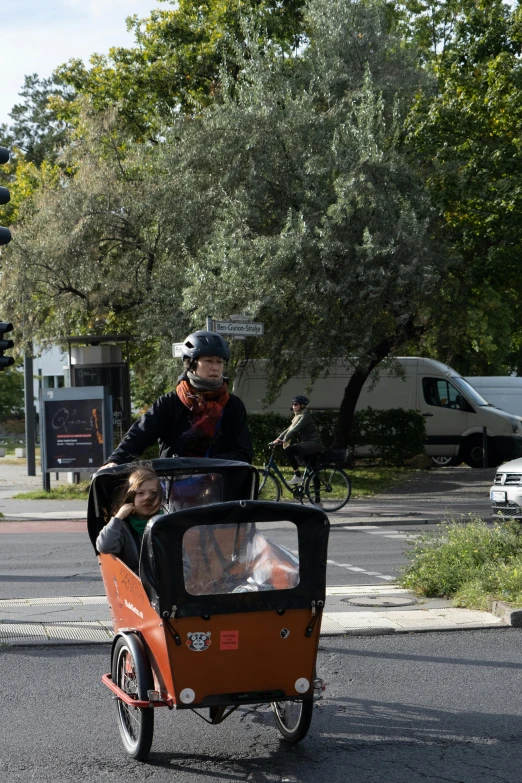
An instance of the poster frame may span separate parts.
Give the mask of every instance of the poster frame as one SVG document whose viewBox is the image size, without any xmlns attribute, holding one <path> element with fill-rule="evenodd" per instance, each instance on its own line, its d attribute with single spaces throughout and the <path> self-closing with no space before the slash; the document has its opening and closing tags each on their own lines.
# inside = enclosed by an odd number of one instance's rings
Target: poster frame
<svg viewBox="0 0 522 783">
<path fill-rule="evenodd" d="M 85 387 L 41 388 L 39 396 L 40 422 L 41 466 L 42 474 L 59 473 L 67 473 L 85 471 L 95 472 L 100 466 L 86 465 L 66 465 L 62 466 L 48 465 L 48 456 L 46 426 L 46 402 L 72 402 L 84 400 L 102 400 L 102 424 L 104 440 L 103 445 L 103 461 L 107 461 L 113 449 L 112 397 L 107 386 L 87 386 Z"/>
</svg>

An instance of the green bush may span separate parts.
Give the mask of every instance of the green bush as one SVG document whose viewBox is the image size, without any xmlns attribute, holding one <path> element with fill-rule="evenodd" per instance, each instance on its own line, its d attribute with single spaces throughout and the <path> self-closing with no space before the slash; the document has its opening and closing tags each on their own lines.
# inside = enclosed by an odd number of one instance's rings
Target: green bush
<svg viewBox="0 0 522 783">
<path fill-rule="evenodd" d="M 514 521 L 496 523 L 490 528 L 483 520 L 474 519 L 466 523 L 452 521 L 435 531 L 422 535 L 412 543 L 407 556 L 410 562 L 403 570 L 400 580 L 401 585 L 423 595 L 452 597 L 458 605 L 485 608 L 490 597 L 518 603 L 522 597 L 522 535 L 519 523 Z"/>
<path fill-rule="evenodd" d="M 354 448 L 365 446 L 370 446 L 370 452 L 372 456 L 378 456 L 384 465 L 392 465 L 396 466 L 404 464 L 405 460 L 423 452 L 426 436 L 424 417 L 417 411 L 398 408 L 385 410 L 377 410 L 369 408 L 355 413 L 350 446 Z"/>
<path fill-rule="evenodd" d="M 402 466 L 405 460 L 423 452 L 425 437 L 425 419 L 415 410 L 393 409 L 382 411 L 369 408 L 355 413 L 350 447 L 370 446 L 372 457 L 378 456 L 384 465 Z M 254 448 L 254 462 L 261 465 L 266 458 L 267 444 L 289 426 L 292 417 L 290 412 L 288 417 L 272 412 L 260 414 L 248 414 L 248 422 Z M 318 411 L 310 410 L 326 447 L 331 446 L 338 417 L 338 411 Z M 286 461 L 280 451 L 281 464 L 286 465 Z"/>
<path fill-rule="evenodd" d="M 0 420 L 3 421 L 12 417 L 19 418 L 24 415 L 24 373 L 20 371 L 21 361 L 17 359 L 17 362 L 0 373 Z"/>
<path fill-rule="evenodd" d="M 254 449 L 254 456 L 253 460 L 254 464 L 259 465 L 264 464 L 267 458 L 268 450 L 268 444 L 272 441 L 285 429 L 289 426 L 291 418 L 271 412 L 260 414 L 248 414 L 248 425 Z M 280 464 L 284 465 L 288 464 L 283 455 L 283 450 L 279 450 Z"/>
</svg>

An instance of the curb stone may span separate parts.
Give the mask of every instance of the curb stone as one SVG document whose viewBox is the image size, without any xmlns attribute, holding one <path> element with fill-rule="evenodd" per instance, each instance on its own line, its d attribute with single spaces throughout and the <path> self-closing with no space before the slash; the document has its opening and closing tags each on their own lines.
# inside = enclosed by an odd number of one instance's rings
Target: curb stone
<svg viewBox="0 0 522 783">
<path fill-rule="evenodd" d="M 490 608 L 491 613 L 500 618 L 508 625 L 519 628 L 522 627 L 522 608 L 515 608 L 501 601 L 491 601 Z"/>
</svg>

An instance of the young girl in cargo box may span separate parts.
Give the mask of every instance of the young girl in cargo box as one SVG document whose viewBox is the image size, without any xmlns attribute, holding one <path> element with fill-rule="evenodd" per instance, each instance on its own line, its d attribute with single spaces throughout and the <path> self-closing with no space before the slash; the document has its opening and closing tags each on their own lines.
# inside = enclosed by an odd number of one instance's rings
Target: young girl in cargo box
<svg viewBox="0 0 522 783">
<path fill-rule="evenodd" d="M 102 554 L 113 554 L 120 558 L 127 566 L 137 573 L 139 569 L 139 557 L 144 530 L 149 520 L 156 515 L 164 513 L 161 507 L 163 496 L 162 488 L 159 480 L 153 469 L 147 466 L 143 466 L 135 469 L 130 475 L 114 506 L 114 515 L 109 522 L 101 531 L 97 537 L 96 548 Z"/>
</svg>

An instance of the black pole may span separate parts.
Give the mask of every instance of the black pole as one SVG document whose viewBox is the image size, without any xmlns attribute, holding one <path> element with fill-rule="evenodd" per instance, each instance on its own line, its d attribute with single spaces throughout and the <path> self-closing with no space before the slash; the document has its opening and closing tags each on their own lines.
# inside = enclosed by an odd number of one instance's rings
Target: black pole
<svg viewBox="0 0 522 783">
<path fill-rule="evenodd" d="M 487 427 L 482 427 L 483 437 L 483 467 L 486 468 L 489 466 L 488 449 Z"/>
<path fill-rule="evenodd" d="M 27 470 L 27 476 L 36 476 L 35 447 L 36 446 L 35 427 L 34 395 L 33 382 L 33 368 L 32 345 L 29 344 L 24 355 L 24 384 L 25 406 L 25 423 Z"/>
</svg>

